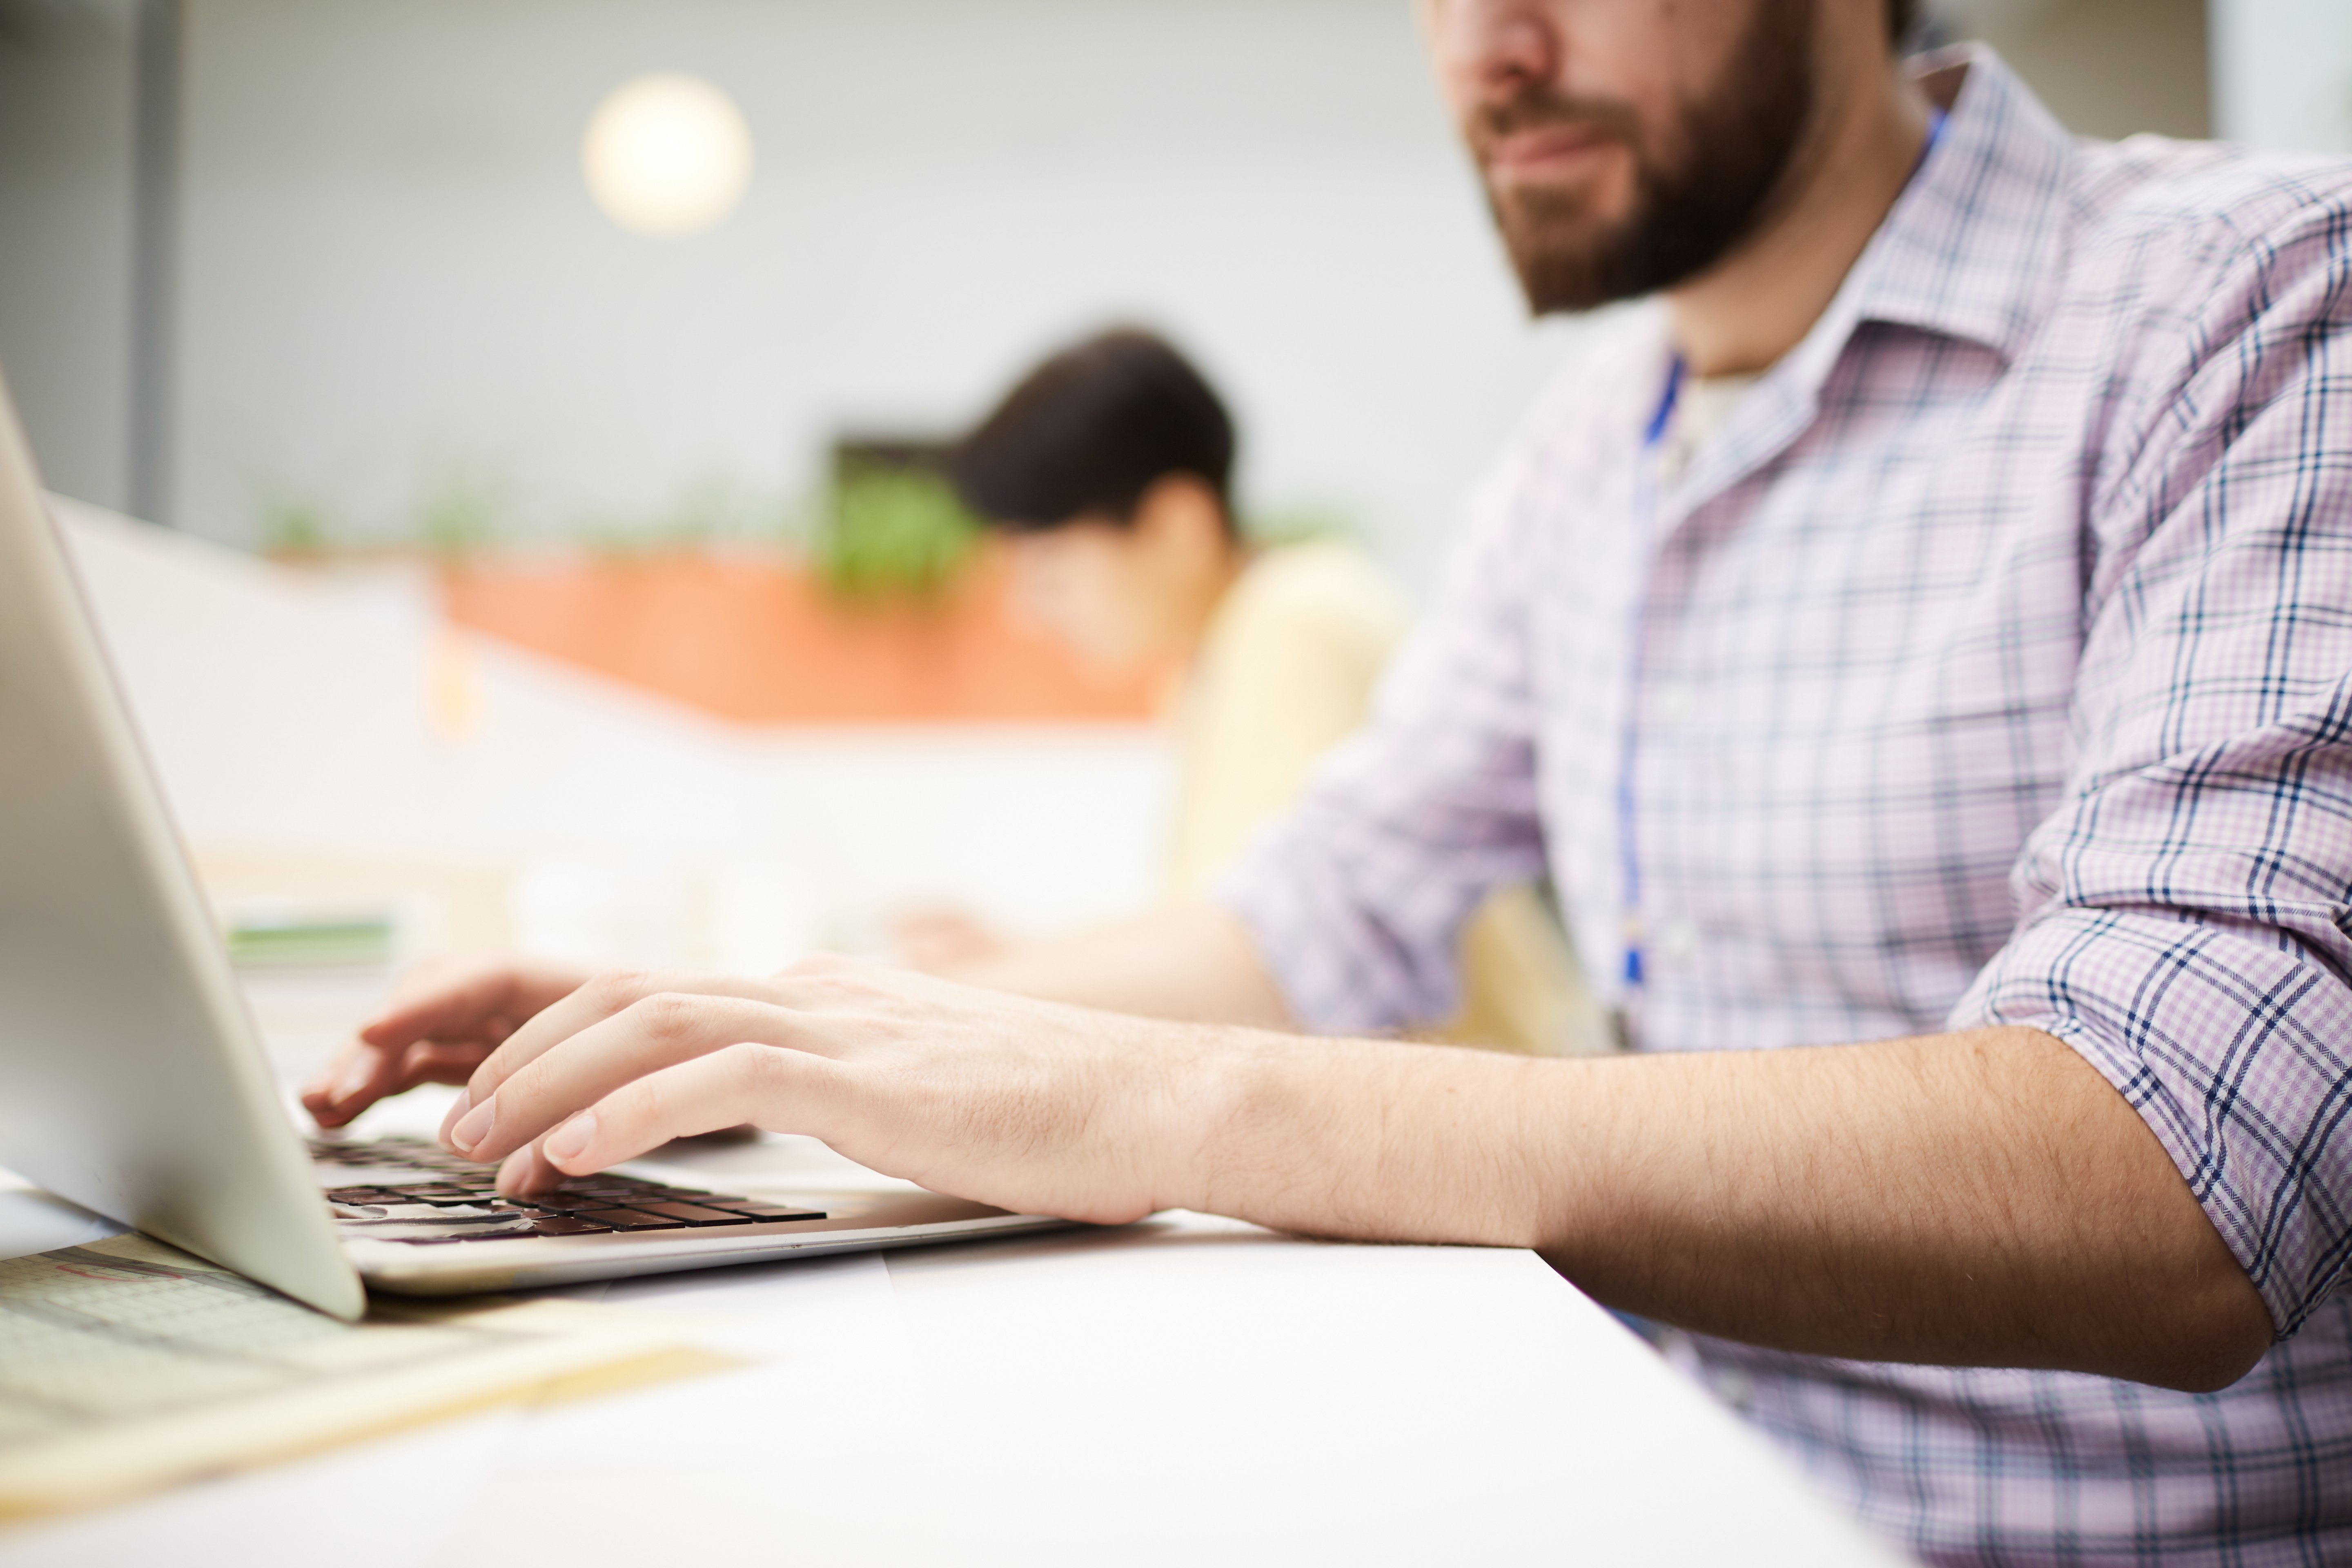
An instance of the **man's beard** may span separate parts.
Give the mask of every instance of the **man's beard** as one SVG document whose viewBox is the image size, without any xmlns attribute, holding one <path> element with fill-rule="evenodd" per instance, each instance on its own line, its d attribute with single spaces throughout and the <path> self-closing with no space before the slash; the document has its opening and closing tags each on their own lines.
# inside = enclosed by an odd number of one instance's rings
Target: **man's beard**
<svg viewBox="0 0 2352 1568">
<path fill-rule="evenodd" d="M 1635 159 L 1634 193 L 1630 210 L 1614 223 L 1601 224 L 1590 215 L 1585 193 L 1486 184 L 1489 203 L 1532 312 L 1574 311 L 1669 289 L 1707 269 L 1759 226 L 1811 116 L 1814 98 L 1811 53 L 1813 0 L 1759 0 L 1721 77 L 1688 102 L 1670 134 L 1677 145 L 1661 150 L 1628 105 L 1564 99 L 1539 89 L 1479 112 L 1468 129 L 1472 149 L 1480 154 L 1500 136 L 1555 125 L 1598 130 L 1622 142 Z"/>
</svg>

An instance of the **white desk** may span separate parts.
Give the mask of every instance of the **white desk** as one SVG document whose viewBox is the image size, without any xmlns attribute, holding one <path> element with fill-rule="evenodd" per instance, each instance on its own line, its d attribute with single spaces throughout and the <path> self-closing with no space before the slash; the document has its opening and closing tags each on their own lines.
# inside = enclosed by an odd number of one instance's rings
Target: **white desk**
<svg viewBox="0 0 2352 1568">
<path fill-rule="evenodd" d="M 1129 1563 L 1883 1563 L 1892 1561 L 1810 1494 L 1775 1456 L 1530 1253 L 1315 1244 L 1193 1215 L 1126 1228 L 722 1270 L 616 1288 L 614 1295 L 732 1311 L 772 1360 L 744 1370 L 555 1411 L 496 1413 L 95 1513 L 0 1532 L 6 1568 L 89 1568 L 135 1562 L 386 1568 L 781 1562 L 818 1564 Z M 19 1198 L 0 1204 L 0 1253 L 69 1241 Z"/>
</svg>

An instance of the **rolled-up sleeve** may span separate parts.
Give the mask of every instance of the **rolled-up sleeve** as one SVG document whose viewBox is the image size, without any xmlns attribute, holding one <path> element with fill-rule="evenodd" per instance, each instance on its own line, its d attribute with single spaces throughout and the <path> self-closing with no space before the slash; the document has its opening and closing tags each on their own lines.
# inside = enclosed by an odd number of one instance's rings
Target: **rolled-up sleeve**
<svg viewBox="0 0 2352 1568">
<path fill-rule="evenodd" d="M 1538 875 L 1544 859 L 1534 759 L 1535 712 L 1528 682 L 1523 559 L 1518 548 L 1517 453 L 1479 491 L 1435 605 L 1382 679 L 1368 727 L 1332 753 L 1295 810 L 1261 837 L 1213 895 L 1246 924 L 1297 1018 L 1325 1032 L 1373 1031 L 1445 1016 L 1457 998 L 1456 935 L 1490 889 Z"/>
<path fill-rule="evenodd" d="M 2077 746 L 2063 806 L 2032 833 L 2016 869 L 2021 923 L 1952 1015 L 1954 1026 L 1995 1023 L 2038 1026 L 2071 1045 L 2120 1091 L 2153 1131 L 2267 1303 L 2279 1333 L 2290 1335 L 2342 1281 L 2352 1240 L 2352 235 L 2340 214 L 2317 213 L 2292 233 L 2242 250 L 2150 365 L 2165 395 L 2145 412 L 2146 438 L 2096 507 L 2074 729 Z"/>
</svg>

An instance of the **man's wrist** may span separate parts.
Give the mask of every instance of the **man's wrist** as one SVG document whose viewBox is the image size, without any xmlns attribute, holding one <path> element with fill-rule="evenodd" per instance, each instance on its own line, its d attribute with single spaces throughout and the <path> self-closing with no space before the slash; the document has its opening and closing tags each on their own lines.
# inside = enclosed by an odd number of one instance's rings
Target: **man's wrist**
<svg viewBox="0 0 2352 1568">
<path fill-rule="evenodd" d="M 1570 1084 L 1589 1064 L 1542 1061 L 1439 1047 L 1312 1038 L 1234 1026 L 1153 1024 L 1168 1033 L 1136 1057 L 1161 1064 L 1137 1129 L 1150 1207 L 1205 1212 L 1322 1234 L 1546 1248 L 1577 1230 L 1570 1210 L 1590 1201 L 1563 1169 L 1564 1143 L 1592 1113 L 1593 1083 Z"/>
<path fill-rule="evenodd" d="M 1171 1025 L 1191 1037 L 1168 1083 L 1163 1122 L 1154 1138 L 1163 1153 L 1154 1198 L 1158 1205 L 1259 1220 L 1265 1215 L 1265 1198 L 1285 1179 L 1281 1165 L 1299 1151 L 1304 1131 L 1293 1110 L 1296 1098 L 1316 1087 L 1295 1069 L 1310 1041 L 1225 1025 Z"/>
<path fill-rule="evenodd" d="M 1223 1026 L 1178 1024 L 1166 1026 L 1189 1037 L 1176 1052 L 1160 1090 L 1160 1111 L 1148 1135 L 1157 1154 L 1153 1207 L 1232 1214 L 1237 1194 L 1233 1189 L 1234 1150 L 1248 1119 L 1254 1081 L 1264 1070 L 1247 1037 L 1255 1032 Z"/>
</svg>

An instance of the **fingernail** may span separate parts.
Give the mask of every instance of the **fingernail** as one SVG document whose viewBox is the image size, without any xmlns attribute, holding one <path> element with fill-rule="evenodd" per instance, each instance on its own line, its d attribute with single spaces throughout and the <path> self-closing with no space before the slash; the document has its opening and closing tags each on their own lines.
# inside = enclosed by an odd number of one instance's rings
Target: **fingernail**
<svg viewBox="0 0 2352 1568">
<path fill-rule="evenodd" d="M 541 1163 L 537 1152 L 529 1144 L 507 1157 L 501 1164 L 496 1179 L 496 1189 L 499 1195 L 511 1199 L 528 1196 L 542 1183 L 533 1181 L 534 1170 Z"/>
<path fill-rule="evenodd" d="M 461 1087 L 457 1095 L 446 1114 L 438 1133 L 439 1139 L 446 1143 L 449 1140 L 456 1122 L 467 1112 L 471 1105 L 469 1087 Z"/>
<path fill-rule="evenodd" d="M 332 1102 L 340 1103 L 357 1096 L 368 1087 L 374 1076 L 373 1065 L 368 1058 L 357 1058 L 346 1064 L 336 1076 L 327 1094 Z"/>
<path fill-rule="evenodd" d="M 451 1129 L 448 1140 L 460 1152 L 469 1154 L 488 1136 L 494 1123 L 496 1113 L 496 1100 L 494 1096 L 468 1110 Z"/>
<path fill-rule="evenodd" d="M 593 1111 L 586 1111 L 573 1118 L 548 1137 L 543 1145 L 543 1152 L 551 1160 L 562 1161 L 577 1159 L 592 1142 L 597 1130 L 597 1120 Z"/>
</svg>

